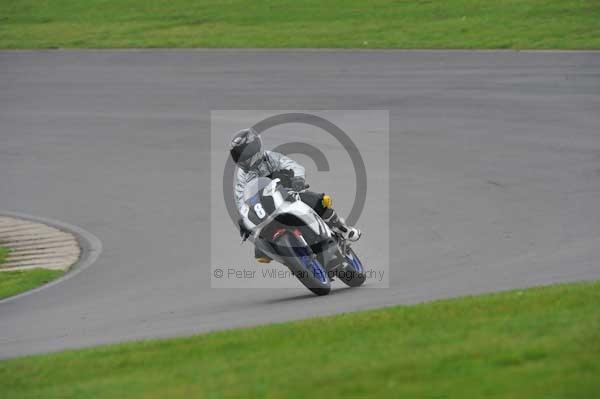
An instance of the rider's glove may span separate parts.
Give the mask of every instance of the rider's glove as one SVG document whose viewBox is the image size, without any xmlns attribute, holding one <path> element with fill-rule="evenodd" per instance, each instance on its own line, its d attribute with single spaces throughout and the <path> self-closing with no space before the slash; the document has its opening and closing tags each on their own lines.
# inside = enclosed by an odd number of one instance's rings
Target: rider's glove
<svg viewBox="0 0 600 399">
<path fill-rule="evenodd" d="M 240 231 L 240 236 L 245 240 L 251 235 L 251 231 L 247 229 L 243 221 L 244 220 L 240 218 L 238 221 L 238 223 Z"/>
<path fill-rule="evenodd" d="M 302 191 L 305 187 L 305 181 L 304 177 L 298 176 L 297 177 L 293 177 L 291 181 L 291 186 L 292 190 L 297 191 Z"/>
<path fill-rule="evenodd" d="M 279 170 L 274 172 L 269 176 L 272 180 L 278 178 L 283 186 L 283 187 L 287 187 L 291 188 L 291 181 L 295 173 L 291 170 Z"/>
</svg>

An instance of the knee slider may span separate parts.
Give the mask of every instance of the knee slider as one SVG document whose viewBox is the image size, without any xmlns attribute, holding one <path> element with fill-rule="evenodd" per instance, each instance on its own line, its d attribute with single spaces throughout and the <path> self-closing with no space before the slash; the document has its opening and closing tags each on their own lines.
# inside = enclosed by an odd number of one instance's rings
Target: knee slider
<svg viewBox="0 0 600 399">
<path fill-rule="evenodd" d="M 327 209 L 332 208 L 332 200 L 330 196 L 326 194 L 323 194 L 321 202 L 322 202 L 322 206 Z"/>
</svg>

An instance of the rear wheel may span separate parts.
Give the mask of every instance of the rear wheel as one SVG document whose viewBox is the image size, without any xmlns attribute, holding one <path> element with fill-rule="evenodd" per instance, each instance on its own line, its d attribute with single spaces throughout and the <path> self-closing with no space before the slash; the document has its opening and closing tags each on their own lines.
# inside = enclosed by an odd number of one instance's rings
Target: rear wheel
<svg viewBox="0 0 600 399">
<path fill-rule="evenodd" d="M 366 277 L 362 263 L 358 257 L 352 249 L 348 248 L 344 256 L 346 265 L 342 269 L 337 271 L 336 274 L 337 276 L 342 282 L 351 287 L 357 287 L 361 285 L 366 281 Z"/>
</svg>

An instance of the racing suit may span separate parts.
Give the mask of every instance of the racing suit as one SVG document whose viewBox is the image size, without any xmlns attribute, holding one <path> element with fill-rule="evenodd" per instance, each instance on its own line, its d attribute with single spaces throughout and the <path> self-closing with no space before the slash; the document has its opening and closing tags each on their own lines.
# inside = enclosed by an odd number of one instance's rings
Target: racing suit
<svg viewBox="0 0 600 399">
<path fill-rule="evenodd" d="M 305 168 L 294 160 L 282 154 L 271 151 L 265 151 L 263 159 L 257 166 L 247 171 L 238 168 L 235 178 L 234 193 L 235 204 L 239 212 L 244 204 L 244 194 L 247 184 L 254 179 L 261 177 L 265 177 L 274 178 L 278 172 L 290 170 L 293 171 L 294 177 L 300 177 L 305 178 Z M 344 223 L 337 216 L 335 212 L 329 207 L 330 199 L 324 200 L 325 194 L 304 190 L 300 195 L 300 199 L 309 206 L 314 209 L 317 214 L 322 217 L 325 222 L 329 224 Z M 260 251 L 255 248 L 255 254 L 256 258 L 264 256 Z"/>
<path fill-rule="evenodd" d="M 273 178 L 273 175 L 277 172 L 289 170 L 293 171 L 295 177 L 300 177 L 305 178 L 305 168 L 294 160 L 282 154 L 271 151 L 265 151 L 263 162 L 261 162 L 254 168 L 247 172 L 238 167 L 235 179 L 234 193 L 236 206 L 239 212 L 244 203 L 243 197 L 247 184 L 254 179 L 260 177 L 268 177 Z M 306 190 L 300 193 L 301 200 L 312 208 L 322 217 L 327 208 L 323 204 L 323 200 L 324 193 L 318 193 Z"/>
</svg>

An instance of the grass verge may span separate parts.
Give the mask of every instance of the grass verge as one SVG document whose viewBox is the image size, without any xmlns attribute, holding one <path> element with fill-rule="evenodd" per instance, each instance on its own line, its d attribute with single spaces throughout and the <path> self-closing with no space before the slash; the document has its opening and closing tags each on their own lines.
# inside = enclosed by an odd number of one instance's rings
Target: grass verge
<svg viewBox="0 0 600 399">
<path fill-rule="evenodd" d="M 61 270 L 53 270 L 38 268 L 35 269 L 19 271 L 6 271 L 0 272 L 0 299 L 6 298 L 32 289 L 49 282 L 59 277 L 65 273 Z"/>
<path fill-rule="evenodd" d="M 25 270 L 23 271 L 6 271 L 0 272 L 0 299 L 6 298 L 34 288 L 50 281 L 64 274 L 64 272 L 60 270 L 51 270 L 38 268 L 40 269 Z M 0 265 L 5 262 L 10 250 L 4 247 L 0 247 Z"/>
<path fill-rule="evenodd" d="M 504 398 L 594 398 L 600 391 L 600 282 L 561 285 L 407 306 L 208 334 L 188 338 L 131 343 L 10 360 L 0 362 L 0 383 L 5 398 L 89 398 L 288 397 L 292 398 L 344 396 L 462 398 L 471 397 Z"/>
<path fill-rule="evenodd" d="M 0 246 L 0 265 L 5 262 L 6 259 L 8 255 L 10 249 L 3 247 Z"/>
<path fill-rule="evenodd" d="M 330 47 L 353 48 L 519 48 L 600 49 L 600 2 L 596 0 L 396 0 L 264 0 L 250 1 L 246 0 L 214 1 L 174 0 L 167 2 L 156 0 L 60 0 L 43 2 L 32 0 L 5 0 L 0 3 L 0 48 L 23 48 L 202 47 L 273 48 Z"/>
</svg>

